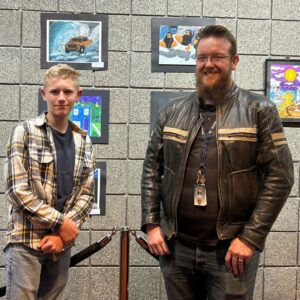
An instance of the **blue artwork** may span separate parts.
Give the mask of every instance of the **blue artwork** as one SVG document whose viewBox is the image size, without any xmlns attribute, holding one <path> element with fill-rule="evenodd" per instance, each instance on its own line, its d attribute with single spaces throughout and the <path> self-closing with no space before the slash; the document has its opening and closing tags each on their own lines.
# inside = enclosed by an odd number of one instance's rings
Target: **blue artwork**
<svg viewBox="0 0 300 300">
<path fill-rule="evenodd" d="M 101 58 L 101 49 L 102 45 L 100 44 L 101 38 L 101 22 L 93 21 L 88 22 L 86 21 L 58 20 L 47 20 L 48 30 L 48 37 L 47 60 L 49 62 L 65 62 L 88 63 L 99 64 L 99 66 L 103 65 Z"/>
</svg>

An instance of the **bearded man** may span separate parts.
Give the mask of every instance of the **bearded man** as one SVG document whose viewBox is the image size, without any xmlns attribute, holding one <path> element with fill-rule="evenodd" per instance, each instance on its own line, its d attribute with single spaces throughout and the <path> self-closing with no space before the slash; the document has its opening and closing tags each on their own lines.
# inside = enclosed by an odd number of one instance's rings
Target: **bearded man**
<svg viewBox="0 0 300 300">
<path fill-rule="evenodd" d="M 151 252 L 160 256 L 160 266 L 163 273 L 168 299 L 176 300 L 187 299 L 252 299 L 259 259 L 259 253 L 263 250 L 266 238 L 289 194 L 294 180 L 292 159 L 282 125 L 275 106 L 263 96 L 248 92 L 238 87 L 232 80 L 232 73 L 237 67 L 239 60 L 235 38 L 227 28 L 219 25 L 210 25 L 201 32 L 196 55 L 196 71 L 197 91 L 187 97 L 180 98 L 170 102 L 159 114 L 149 142 L 143 168 L 142 183 L 142 230 L 146 232 Z"/>
</svg>

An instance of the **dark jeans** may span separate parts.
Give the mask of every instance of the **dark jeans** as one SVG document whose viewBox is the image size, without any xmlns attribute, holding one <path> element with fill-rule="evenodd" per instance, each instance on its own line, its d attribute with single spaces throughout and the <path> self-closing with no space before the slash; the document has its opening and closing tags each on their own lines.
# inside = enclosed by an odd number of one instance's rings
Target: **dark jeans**
<svg viewBox="0 0 300 300">
<path fill-rule="evenodd" d="M 220 242 L 216 247 L 195 247 L 184 244 L 176 240 L 169 243 L 171 254 L 160 257 L 160 265 L 164 278 L 168 299 L 173 300 L 181 300 L 185 299 L 194 300 L 206 299 L 213 300 L 246 299 L 252 299 L 255 281 L 259 260 L 259 253 L 257 250 L 254 254 L 249 265 L 244 266 L 244 272 L 238 276 L 236 278 L 231 271 L 226 269 L 225 264 L 225 257 L 229 243 Z"/>
</svg>

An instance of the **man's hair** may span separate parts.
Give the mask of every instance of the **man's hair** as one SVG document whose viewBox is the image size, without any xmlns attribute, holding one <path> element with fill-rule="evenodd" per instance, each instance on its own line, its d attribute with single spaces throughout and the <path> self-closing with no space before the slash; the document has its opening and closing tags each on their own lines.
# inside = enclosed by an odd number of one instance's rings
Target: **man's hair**
<svg viewBox="0 0 300 300">
<path fill-rule="evenodd" d="M 59 64 L 53 66 L 47 70 L 44 76 L 43 87 L 45 88 L 47 85 L 49 79 L 54 78 L 71 79 L 73 80 L 76 87 L 77 89 L 79 86 L 79 82 L 78 77 L 79 79 L 80 74 L 78 71 L 66 64 Z"/>
<path fill-rule="evenodd" d="M 236 40 L 232 33 L 225 27 L 221 25 L 209 25 L 203 29 L 199 35 L 201 41 L 201 39 L 203 39 L 211 37 L 218 38 L 222 38 L 230 42 L 231 46 L 230 50 L 230 54 L 232 57 L 236 55 L 237 53 L 237 45 Z"/>
</svg>

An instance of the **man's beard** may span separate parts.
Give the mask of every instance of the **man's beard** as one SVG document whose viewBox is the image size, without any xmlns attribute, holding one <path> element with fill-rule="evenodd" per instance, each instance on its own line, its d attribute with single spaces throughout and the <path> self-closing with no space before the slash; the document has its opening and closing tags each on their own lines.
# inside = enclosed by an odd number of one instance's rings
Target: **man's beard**
<svg viewBox="0 0 300 300">
<path fill-rule="evenodd" d="M 231 72 L 228 74 L 222 76 L 212 84 L 208 86 L 209 85 L 204 85 L 202 79 L 198 73 L 197 70 L 195 74 L 196 80 L 196 87 L 198 92 L 198 96 L 202 98 L 207 98 L 216 101 L 220 99 L 225 96 L 228 91 L 231 87 L 231 81 L 232 83 L 231 76 Z"/>
</svg>

